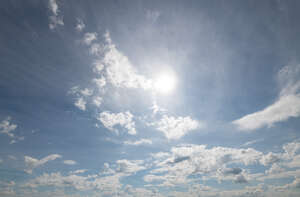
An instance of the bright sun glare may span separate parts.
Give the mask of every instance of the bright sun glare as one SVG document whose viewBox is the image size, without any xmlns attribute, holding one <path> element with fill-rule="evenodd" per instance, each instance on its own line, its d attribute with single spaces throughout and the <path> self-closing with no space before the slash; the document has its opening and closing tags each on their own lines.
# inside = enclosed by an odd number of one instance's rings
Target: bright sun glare
<svg viewBox="0 0 300 197">
<path fill-rule="evenodd" d="M 176 82 L 175 76 L 169 73 L 163 73 L 156 78 L 155 83 L 155 90 L 161 93 L 167 94 L 172 92 L 175 88 Z"/>
</svg>

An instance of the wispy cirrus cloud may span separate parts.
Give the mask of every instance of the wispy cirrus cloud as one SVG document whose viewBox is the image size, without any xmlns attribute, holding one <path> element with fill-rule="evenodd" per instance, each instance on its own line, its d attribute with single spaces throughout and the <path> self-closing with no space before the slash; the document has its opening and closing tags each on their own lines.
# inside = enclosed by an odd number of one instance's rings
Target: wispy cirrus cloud
<svg viewBox="0 0 300 197">
<path fill-rule="evenodd" d="M 291 118 L 300 117 L 300 82 L 299 78 L 300 74 L 300 65 L 287 65 L 280 70 L 278 74 L 278 80 L 281 87 L 279 98 L 272 104 L 264 109 L 254 113 L 245 116 L 232 122 L 238 129 L 242 130 L 249 131 L 257 129 L 264 127 L 272 127 L 275 123 L 280 122 L 286 121 Z"/>
</svg>

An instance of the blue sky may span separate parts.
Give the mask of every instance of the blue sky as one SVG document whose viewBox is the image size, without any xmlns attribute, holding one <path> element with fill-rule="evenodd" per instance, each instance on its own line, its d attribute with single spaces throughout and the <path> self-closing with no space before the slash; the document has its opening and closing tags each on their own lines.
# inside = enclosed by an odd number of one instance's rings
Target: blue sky
<svg viewBox="0 0 300 197">
<path fill-rule="evenodd" d="M 148 196 L 169 197 L 182 196 L 269 197 L 295 197 L 300 195 L 300 58 L 300 48 L 299 1 L 224 1 L 220 0 L 200 1 L 95 1 L 34 0 L 23 1 L 12 0 L 0 2 L 0 70 L 0 196 L 52 196 L 67 197 Z"/>
</svg>

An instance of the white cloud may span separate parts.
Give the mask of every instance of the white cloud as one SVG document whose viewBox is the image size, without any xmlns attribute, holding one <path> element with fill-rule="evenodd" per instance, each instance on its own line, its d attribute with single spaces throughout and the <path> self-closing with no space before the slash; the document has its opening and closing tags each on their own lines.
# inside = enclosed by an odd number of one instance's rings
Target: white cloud
<svg viewBox="0 0 300 197">
<path fill-rule="evenodd" d="M 63 163 L 67 165 L 73 165 L 77 164 L 77 162 L 72 160 L 64 160 Z"/>
<path fill-rule="evenodd" d="M 99 78 L 94 78 L 93 81 L 97 86 L 97 87 L 101 89 L 102 88 L 106 85 L 106 79 L 103 77 Z"/>
<path fill-rule="evenodd" d="M 125 141 L 124 144 L 128 145 L 132 145 L 136 146 L 144 144 L 152 144 L 152 140 L 148 139 L 141 139 L 137 141 Z"/>
<path fill-rule="evenodd" d="M 279 100 L 274 103 L 263 110 L 245 116 L 240 119 L 233 121 L 234 124 L 237 125 L 240 130 L 252 130 L 264 127 L 265 126 L 272 127 L 274 123 L 279 122 L 285 121 L 292 117 L 298 117 L 300 114 L 300 95 L 287 95 L 279 98 Z"/>
<path fill-rule="evenodd" d="M 71 171 L 70 174 L 81 174 L 86 172 L 88 170 L 86 169 L 78 169 L 80 170 Z"/>
<path fill-rule="evenodd" d="M 102 104 L 103 98 L 101 97 L 94 97 L 93 100 L 93 104 L 97 106 L 98 107 Z"/>
<path fill-rule="evenodd" d="M 275 154 L 271 152 L 267 154 L 262 157 L 260 161 L 263 165 L 267 166 L 268 165 L 272 165 L 272 164 L 280 161 L 280 156 L 281 158 L 280 154 Z"/>
<path fill-rule="evenodd" d="M 300 82 L 299 78 L 300 72 L 300 65 L 289 65 L 284 67 L 279 71 L 278 76 L 278 80 L 280 84 L 281 88 L 280 94 L 278 99 L 272 104 L 264 109 L 254 113 L 245 116 L 237 120 L 233 121 L 233 125 L 234 124 L 241 130 L 253 130 L 261 128 L 266 126 L 271 128 L 275 123 L 280 122 L 286 121 L 291 118 L 300 116 Z"/>
<path fill-rule="evenodd" d="M 11 124 L 10 122 L 11 118 L 9 117 L 7 118 L 1 122 L 0 123 L 0 133 L 5 134 L 12 138 L 16 137 L 15 136 L 12 132 L 17 128 L 17 125 L 15 124 Z"/>
<path fill-rule="evenodd" d="M 138 171 L 146 169 L 144 166 L 141 165 L 145 162 L 142 160 L 130 160 L 122 159 L 124 160 L 119 160 L 115 163 L 117 163 L 117 167 L 116 171 L 128 174 L 132 174 L 138 172 Z"/>
<path fill-rule="evenodd" d="M 106 51 L 104 55 L 103 62 L 101 62 L 105 65 L 107 78 L 111 84 L 115 86 L 116 87 L 135 88 L 150 89 L 152 86 L 152 82 L 148 79 L 142 75 L 138 74 L 137 72 L 131 63 L 126 56 L 121 53 L 111 41 L 111 39 L 109 34 L 108 31 L 105 35 L 106 41 L 107 42 Z"/>
<path fill-rule="evenodd" d="M 249 146 L 256 143 L 263 141 L 265 140 L 263 139 L 259 139 L 255 140 L 252 140 L 247 142 L 242 145 L 244 147 Z"/>
<path fill-rule="evenodd" d="M 84 23 L 81 19 L 77 18 L 76 30 L 79 32 L 80 32 L 85 28 L 85 24 Z"/>
<path fill-rule="evenodd" d="M 59 11 L 58 6 L 56 0 L 49 0 L 49 1 L 48 5 L 50 10 L 52 13 L 51 17 L 50 15 L 49 18 L 50 22 L 49 27 L 52 31 L 54 29 L 59 25 L 63 26 L 64 24 L 63 20 L 61 16 L 59 16 Z"/>
<path fill-rule="evenodd" d="M 168 139 L 178 139 L 185 135 L 189 132 L 200 128 L 203 127 L 203 124 L 196 120 L 194 120 L 190 117 L 189 116 L 185 117 L 180 117 L 182 116 L 176 117 L 164 115 L 163 115 L 162 119 L 154 123 L 153 123 L 159 131 L 163 132 Z"/>
<path fill-rule="evenodd" d="M 86 96 L 91 96 L 93 94 L 93 90 L 86 88 L 81 90 L 80 91 L 81 95 Z"/>
<path fill-rule="evenodd" d="M 48 156 L 43 158 L 39 160 L 35 158 L 28 156 L 24 156 L 24 159 L 27 169 L 25 169 L 26 172 L 31 174 L 33 169 L 42 165 L 43 165 L 48 162 L 62 157 L 61 155 L 57 154 L 50 154 L 52 155 L 48 155 Z"/>
<path fill-rule="evenodd" d="M 90 45 L 93 41 L 97 40 L 97 33 L 93 32 L 95 33 L 86 33 L 84 34 L 83 43 L 87 44 L 85 45 Z"/>
<path fill-rule="evenodd" d="M 114 127 L 117 125 L 119 125 L 125 128 L 128 132 L 128 134 L 133 135 L 134 135 L 137 133 L 135 127 L 135 123 L 133 120 L 133 116 L 129 111 L 122 113 L 123 112 L 117 113 L 113 113 L 106 111 L 101 113 L 97 119 L 101 121 L 104 126 L 111 131 L 115 131 L 118 135 L 119 131 Z"/>
<path fill-rule="evenodd" d="M 81 110 L 85 111 L 86 109 L 86 101 L 81 97 L 79 98 L 77 98 L 76 102 L 73 104 Z"/>
</svg>

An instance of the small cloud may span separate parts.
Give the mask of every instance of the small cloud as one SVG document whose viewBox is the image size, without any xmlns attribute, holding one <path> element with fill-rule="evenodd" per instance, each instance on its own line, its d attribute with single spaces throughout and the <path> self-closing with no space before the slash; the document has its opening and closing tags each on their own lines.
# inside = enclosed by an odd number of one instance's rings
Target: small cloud
<svg viewBox="0 0 300 197">
<path fill-rule="evenodd" d="M 85 28 L 85 24 L 84 23 L 81 19 L 77 18 L 76 30 L 79 32 L 80 32 Z"/>
<path fill-rule="evenodd" d="M 125 141 L 124 144 L 128 145 L 132 145 L 136 146 L 146 144 L 152 144 L 152 141 L 149 139 L 140 139 L 142 140 L 134 141 Z"/>
<path fill-rule="evenodd" d="M 240 146 L 245 147 L 246 147 L 259 142 L 264 141 L 264 139 L 259 139 L 250 141 L 247 142 Z"/>
<path fill-rule="evenodd" d="M 5 134 L 12 138 L 16 137 L 15 136 L 12 132 L 17 128 L 17 125 L 15 124 L 10 123 L 11 117 L 7 117 L 6 119 L 1 122 L 0 123 L 0 134 L 3 133 L 1 134 Z"/>
<path fill-rule="evenodd" d="M 77 162 L 72 160 L 64 160 L 63 163 L 67 165 L 73 165 L 77 164 Z"/>
<path fill-rule="evenodd" d="M 113 128 L 117 125 L 119 125 L 125 128 L 128 132 L 128 134 L 132 135 L 136 135 L 135 123 L 133 120 L 133 116 L 129 111 L 122 113 L 123 112 L 117 113 L 113 113 L 106 111 L 101 113 L 97 119 L 101 121 L 104 126 L 111 131 L 115 131 L 118 135 L 119 131 L 115 128 Z"/>
<path fill-rule="evenodd" d="M 59 25 L 63 26 L 64 24 L 63 20 L 61 16 L 59 16 L 59 11 L 58 6 L 56 0 L 49 0 L 49 1 L 48 5 L 50 10 L 52 13 L 51 17 L 50 15 L 49 17 L 50 23 L 49 22 L 49 27 L 52 31 L 54 29 Z"/>
<path fill-rule="evenodd" d="M 48 156 L 41 159 L 40 160 L 29 156 L 24 156 L 24 160 L 27 167 L 24 171 L 28 173 L 31 174 L 33 169 L 45 164 L 46 163 L 50 161 L 52 161 L 62 157 L 61 155 L 57 154 L 50 154 L 52 155 L 48 155 Z"/>
<path fill-rule="evenodd" d="M 157 130 L 163 132 L 168 139 L 178 139 L 187 134 L 188 132 L 204 127 L 204 125 L 203 124 L 196 120 L 194 120 L 190 117 L 189 116 L 185 117 L 175 117 L 171 116 L 163 115 L 162 119 L 157 122 L 153 123 L 154 126 L 156 126 Z"/>
<path fill-rule="evenodd" d="M 93 32 L 95 33 L 86 33 L 84 34 L 83 43 L 87 45 L 90 45 L 93 41 L 97 40 L 97 33 Z"/>
<path fill-rule="evenodd" d="M 79 98 L 78 98 L 74 104 L 74 105 L 80 109 L 81 110 L 85 111 L 86 109 L 86 101 L 81 97 Z"/>
<path fill-rule="evenodd" d="M 81 174 L 86 172 L 88 170 L 86 169 L 78 169 L 80 170 L 71 171 L 70 174 Z"/>
</svg>

